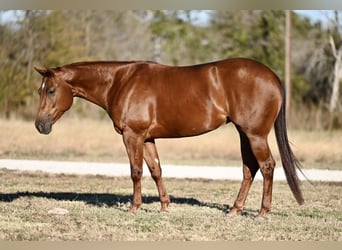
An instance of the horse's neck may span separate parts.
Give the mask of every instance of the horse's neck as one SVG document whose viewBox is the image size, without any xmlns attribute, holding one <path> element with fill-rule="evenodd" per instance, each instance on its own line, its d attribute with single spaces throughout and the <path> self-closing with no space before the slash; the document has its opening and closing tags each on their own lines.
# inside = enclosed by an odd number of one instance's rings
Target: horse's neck
<svg viewBox="0 0 342 250">
<path fill-rule="evenodd" d="M 108 108 L 107 97 L 110 91 L 114 88 L 120 88 L 120 85 L 125 81 L 122 81 L 122 72 L 126 76 L 135 71 L 135 67 L 124 68 L 121 66 L 129 65 L 133 65 L 137 62 L 133 61 L 121 62 L 116 62 L 95 62 L 91 63 L 77 64 L 67 66 L 71 73 L 72 77 L 69 81 L 73 88 L 74 95 L 85 99 L 98 105 L 107 110 Z M 120 74 L 118 69 L 122 69 Z"/>
<path fill-rule="evenodd" d="M 107 104 L 105 98 L 107 96 L 106 92 L 112 87 L 108 85 L 110 85 L 114 82 L 110 78 L 112 77 L 108 71 L 108 73 L 102 72 L 101 74 L 91 71 L 93 70 L 80 69 L 76 69 L 73 73 L 74 76 L 69 82 L 72 86 L 73 95 L 87 100 L 98 105 L 105 109 Z"/>
</svg>

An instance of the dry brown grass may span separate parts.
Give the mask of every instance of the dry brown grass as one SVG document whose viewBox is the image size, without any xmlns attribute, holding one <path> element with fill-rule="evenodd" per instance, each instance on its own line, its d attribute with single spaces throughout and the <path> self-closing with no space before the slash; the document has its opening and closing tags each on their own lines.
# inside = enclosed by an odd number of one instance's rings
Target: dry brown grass
<svg viewBox="0 0 342 250">
<path fill-rule="evenodd" d="M 96 161 L 127 162 L 126 152 L 122 142 L 121 136 L 115 133 L 111 122 L 108 118 L 104 120 L 98 120 L 63 118 L 55 124 L 52 133 L 47 136 L 38 134 L 32 121 L 10 120 L 0 120 L 0 158 L 46 159 Z M 228 125 L 209 133 L 196 137 L 177 139 L 162 139 L 156 141 L 162 163 L 209 165 L 241 165 L 241 159 L 238 133 L 232 125 Z M 327 132 L 323 131 L 289 131 L 289 137 L 295 153 L 302 162 L 305 168 L 313 168 L 342 169 L 342 131 Z M 273 154 L 280 166 L 278 150 L 273 131 L 269 137 L 270 144 Z"/>
<path fill-rule="evenodd" d="M 257 241 L 283 240 L 298 241 L 308 240 L 313 241 L 342 241 L 341 183 L 315 183 L 314 187 L 304 184 L 303 188 L 306 202 L 303 206 L 298 206 L 285 182 L 274 182 L 273 209 L 268 221 L 253 220 L 258 211 L 261 197 L 262 182 L 256 181 L 253 185 L 246 204 L 246 209 L 243 214 L 233 218 L 226 218 L 224 214 L 235 199 L 240 182 L 232 181 L 190 180 L 165 179 L 165 182 L 172 201 L 169 213 L 159 213 L 160 206 L 155 186 L 151 178 L 143 178 L 143 205 L 136 216 L 128 214 L 132 192 L 131 181 L 128 177 L 114 178 L 99 176 L 58 175 L 0 170 L 0 240 L 143 240 L 179 240 L 186 241 L 209 240 Z M 57 207 L 66 214 L 55 213 Z"/>
</svg>

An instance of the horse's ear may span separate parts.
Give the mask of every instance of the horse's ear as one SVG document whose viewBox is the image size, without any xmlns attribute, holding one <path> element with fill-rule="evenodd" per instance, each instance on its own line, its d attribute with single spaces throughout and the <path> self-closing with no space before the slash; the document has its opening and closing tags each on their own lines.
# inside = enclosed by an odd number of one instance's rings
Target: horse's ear
<svg viewBox="0 0 342 250">
<path fill-rule="evenodd" d="M 52 69 L 48 68 L 42 68 L 34 66 L 34 69 L 43 76 L 50 76 L 54 75 L 54 71 Z"/>
<path fill-rule="evenodd" d="M 34 66 L 34 69 L 43 76 L 46 74 L 47 70 L 46 68 L 42 68 Z"/>
</svg>

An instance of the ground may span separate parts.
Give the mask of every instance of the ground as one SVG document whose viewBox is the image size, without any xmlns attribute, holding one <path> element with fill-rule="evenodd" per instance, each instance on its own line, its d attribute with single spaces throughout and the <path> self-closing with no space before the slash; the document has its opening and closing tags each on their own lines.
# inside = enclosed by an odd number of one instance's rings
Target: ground
<svg viewBox="0 0 342 250">
<path fill-rule="evenodd" d="M 306 203 L 302 206 L 297 205 L 286 183 L 278 180 L 274 185 L 273 208 L 267 221 L 255 220 L 261 199 L 262 182 L 256 180 L 248 197 L 245 211 L 241 215 L 231 218 L 226 216 L 236 196 L 240 182 L 196 179 L 166 179 L 165 182 L 172 202 L 168 213 L 159 213 L 160 205 L 152 178 L 143 178 L 143 206 L 135 216 L 127 213 L 130 206 L 132 186 L 130 177 L 81 176 L 75 175 L 61 175 L 1 170 L 0 175 L 2 180 L 0 198 L 0 239 L 11 240 L 122 240 L 146 240 L 150 241 L 173 240 L 189 241 L 208 240 L 261 241 L 280 240 L 300 241 L 304 240 L 325 241 L 342 241 L 342 219 L 341 204 L 342 182 L 334 183 L 314 182 L 314 187 L 307 183 L 303 184 L 303 190 Z"/>
<path fill-rule="evenodd" d="M 132 191 L 132 184 L 129 177 L 113 177 L 80 175 L 50 174 L 38 172 L 22 172 L 0 169 L 0 240 L 143 240 L 156 241 L 169 240 L 196 241 L 200 240 L 263 241 L 283 240 L 290 241 L 342 241 L 342 182 L 304 182 L 302 186 L 305 202 L 303 206 L 297 205 L 286 182 L 276 180 L 274 187 L 272 210 L 267 221 L 259 221 L 254 219 L 260 207 L 261 200 L 262 182 L 256 180 L 249 194 L 244 212 L 240 215 L 233 218 L 225 216 L 231 207 L 239 189 L 240 181 L 196 179 L 178 179 L 166 178 L 165 183 L 172 202 L 168 213 L 160 213 L 158 195 L 153 181 L 148 177 L 143 178 L 143 205 L 135 217 L 127 212 L 130 206 Z M 41 135 L 35 130 L 33 122 L 16 120 L 0 121 L 0 157 L 16 159 L 38 159 L 107 162 L 127 162 L 127 156 L 120 136 L 115 133 L 109 120 L 100 121 L 72 119 L 65 117 L 54 126 L 52 134 L 48 136 Z M 229 125 L 208 134 L 192 138 L 164 140 L 157 140 L 161 162 L 166 164 L 240 166 L 241 162 L 238 135 L 233 126 Z M 302 163 L 304 168 L 342 169 L 342 131 L 289 131 L 289 137 L 295 153 Z M 279 166 L 280 163 L 273 132 L 269 135 L 270 147 Z"/>
</svg>

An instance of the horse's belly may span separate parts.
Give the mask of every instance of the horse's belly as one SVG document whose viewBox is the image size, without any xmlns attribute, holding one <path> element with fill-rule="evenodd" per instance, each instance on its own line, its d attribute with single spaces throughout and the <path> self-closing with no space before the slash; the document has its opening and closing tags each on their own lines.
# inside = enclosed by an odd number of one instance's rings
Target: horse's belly
<svg viewBox="0 0 342 250">
<path fill-rule="evenodd" d="M 167 138 L 186 137 L 199 135 L 213 130 L 219 127 L 227 122 L 227 118 L 226 114 L 222 113 L 214 112 L 185 112 L 172 115 L 170 114 L 162 117 L 158 117 L 153 125 L 150 130 L 151 135 L 155 138 Z"/>
</svg>

